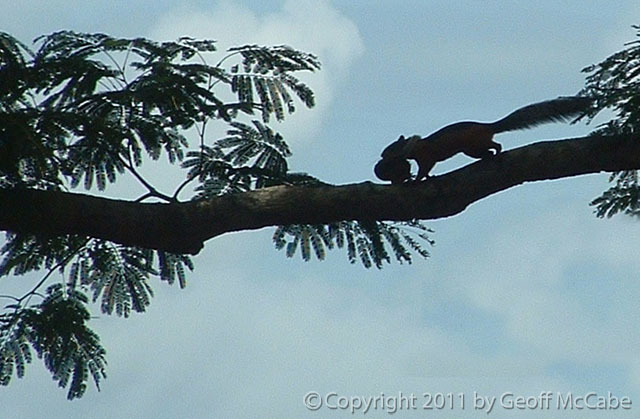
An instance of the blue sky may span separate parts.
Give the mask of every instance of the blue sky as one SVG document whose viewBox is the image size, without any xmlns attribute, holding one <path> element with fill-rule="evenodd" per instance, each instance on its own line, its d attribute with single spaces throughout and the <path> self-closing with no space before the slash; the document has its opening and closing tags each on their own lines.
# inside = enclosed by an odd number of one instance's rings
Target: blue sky
<svg viewBox="0 0 640 419">
<path fill-rule="evenodd" d="M 326 418 L 354 416 L 342 409 L 306 410 L 302 398 L 309 391 L 343 396 L 418 395 L 418 409 L 399 411 L 396 417 L 512 417 L 513 412 L 497 406 L 490 415 L 473 409 L 473 393 L 498 397 L 507 392 L 528 397 L 547 391 L 583 395 L 590 392 L 630 397 L 635 405 L 631 411 L 520 411 L 522 417 L 637 417 L 640 400 L 639 262 L 637 253 L 640 225 L 628 219 L 597 220 L 587 203 L 607 187 L 607 174 L 523 185 L 476 202 L 460 215 L 427 223 L 436 230 L 431 259 L 375 271 L 348 264 L 343 253 L 331 252 L 326 261 L 306 263 L 272 249 L 272 229 L 228 235 L 210 241 L 195 259 L 196 267 L 185 290 L 157 283 L 149 312 L 126 319 L 102 316 L 92 321 L 108 351 L 108 377 L 99 393 L 91 386 L 82 400 L 68 402 L 38 360 L 27 369 L 26 377 L 0 389 L 0 412 L 3 417 L 206 417 L 305 417 Z M 372 168 L 382 149 L 401 134 L 426 134 L 457 120 L 493 121 L 523 105 L 577 92 L 584 84 L 583 67 L 600 61 L 635 37 L 630 25 L 640 23 L 640 5 L 633 1 L 549 1 L 234 1 L 0 1 L 0 28 L 25 41 L 59 29 L 170 39 L 185 35 L 218 39 L 222 46 L 246 43 L 287 44 L 319 55 L 324 70 L 305 78 L 317 92 L 318 107 L 300 111 L 276 128 L 288 139 L 294 151 L 291 167 L 336 184 L 373 180 Z M 555 124 L 496 137 L 506 150 L 540 140 L 585 135 L 592 126 Z M 467 408 L 441 412 L 421 410 L 422 393 L 465 393 Z M 180 182 L 179 173 L 150 167 L 146 174 L 167 190 Z M 141 191 L 136 183 L 127 181 L 106 191 L 111 196 L 137 197 Z M 435 173 L 442 173 L 472 161 L 461 156 L 436 166 Z M 19 287 L 20 279 L 0 279 L 0 291 Z M 361 417 L 386 417 L 390 414 L 378 408 Z"/>
</svg>

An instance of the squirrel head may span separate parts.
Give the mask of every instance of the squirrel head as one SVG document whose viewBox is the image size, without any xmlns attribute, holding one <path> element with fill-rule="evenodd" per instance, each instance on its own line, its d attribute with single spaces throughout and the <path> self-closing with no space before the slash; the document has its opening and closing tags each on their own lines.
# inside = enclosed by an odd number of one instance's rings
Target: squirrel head
<svg viewBox="0 0 640 419">
<path fill-rule="evenodd" d="M 406 139 L 402 134 L 396 141 L 388 145 L 383 151 L 381 155 L 384 159 L 393 158 L 406 158 L 406 156 L 417 140 L 422 138 L 418 135 L 413 135 Z"/>
<path fill-rule="evenodd" d="M 383 158 L 375 165 L 374 170 L 377 177 L 382 180 L 390 181 L 394 184 L 399 184 L 411 179 L 411 165 L 406 159 L 400 158 Z"/>
<path fill-rule="evenodd" d="M 381 156 L 384 158 L 389 158 L 398 157 L 403 154 L 403 150 L 408 140 L 402 135 L 396 141 L 388 145 L 382 152 Z"/>
</svg>

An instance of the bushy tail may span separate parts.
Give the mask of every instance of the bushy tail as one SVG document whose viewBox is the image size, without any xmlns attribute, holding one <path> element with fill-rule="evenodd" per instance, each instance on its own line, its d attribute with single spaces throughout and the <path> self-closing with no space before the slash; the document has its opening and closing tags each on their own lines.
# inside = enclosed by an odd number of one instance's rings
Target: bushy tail
<svg viewBox="0 0 640 419">
<path fill-rule="evenodd" d="M 555 99 L 537 103 L 526 106 L 515 111 L 498 121 L 491 124 L 490 125 L 495 133 L 530 128 L 539 125 L 552 122 L 565 122 L 587 111 L 593 102 L 591 98 L 573 96 L 575 97 L 560 97 Z"/>
</svg>

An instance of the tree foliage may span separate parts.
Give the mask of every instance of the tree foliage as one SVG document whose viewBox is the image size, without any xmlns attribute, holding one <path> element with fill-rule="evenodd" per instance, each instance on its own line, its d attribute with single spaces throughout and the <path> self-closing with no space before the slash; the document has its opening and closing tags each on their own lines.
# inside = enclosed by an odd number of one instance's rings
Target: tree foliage
<svg viewBox="0 0 640 419">
<path fill-rule="evenodd" d="M 185 194 L 190 201 L 243 192 L 280 184 L 315 185 L 323 183 L 309 174 L 289 172 L 287 160 L 292 153 L 284 138 L 268 125 L 272 120 L 281 121 L 296 110 L 296 102 L 312 108 L 315 100 L 313 92 L 297 75 L 302 72 L 319 70 L 321 64 L 315 56 L 286 46 L 241 45 L 219 53 L 214 42 L 184 37 L 172 42 L 155 42 L 144 38 L 126 39 L 105 35 L 62 31 L 35 39 L 35 51 L 5 32 L 0 34 L 0 189 L 27 188 L 58 191 L 79 188 L 101 191 L 125 175 L 132 176 L 147 190 L 137 201 L 179 202 Z M 162 251 L 129 247 L 95 238 L 75 235 L 56 237 L 8 232 L 1 251 L 0 277 L 43 270 L 47 272 L 31 291 L 20 297 L 1 296 L 11 301 L 0 317 L 0 384 L 8 384 L 14 373 L 20 378 L 31 359 L 30 346 L 36 351 L 61 387 L 68 387 L 68 399 L 83 395 L 90 375 L 97 386 L 104 375 L 105 353 L 96 334 L 87 327 L 89 297 L 104 313 L 127 317 L 133 312 L 144 312 L 153 297 L 152 278 L 186 287 L 186 271 L 194 268 L 189 256 Z M 305 261 L 313 254 L 323 260 L 326 249 L 345 248 L 350 262 L 380 268 L 394 257 L 400 262 L 412 262 L 411 250 L 425 257 L 429 254 L 418 244 L 421 238 L 431 244 L 426 227 L 417 222 L 392 224 L 373 220 L 356 220 L 327 225 L 295 225 L 278 227 L 274 236 L 276 248 L 286 248 L 287 257 L 299 251 Z M 163 158 L 184 168 L 185 178 L 172 193 L 161 192 L 139 172 L 144 161 Z M 226 137 L 211 139 L 206 128 L 213 122 L 228 126 Z M 55 279 L 59 279 L 42 294 L 39 289 Z"/>
<path fill-rule="evenodd" d="M 86 322 L 91 318 L 86 306 L 88 298 L 81 292 L 68 285 L 66 287 L 59 283 L 50 286 L 41 303 L 28 308 L 21 308 L 19 303 L 7 307 L 14 310 L 0 315 L 0 341 L 2 345 L 0 352 L 0 384 L 7 385 L 15 368 L 17 377 L 23 377 L 25 370 L 25 363 L 31 362 L 32 357 L 29 345 L 34 349 L 38 357 L 43 359 L 46 367 L 61 387 L 69 387 L 67 395 L 68 399 L 80 397 L 85 393 L 87 378 L 90 374 L 98 388 L 101 379 L 106 377 L 105 370 L 106 362 L 104 349 L 100 344 L 98 335 L 86 326 Z"/>
<path fill-rule="evenodd" d="M 335 247 L 347 249 L 348 260 L 352 263 L 359 261 L 367 268 L 374 266 L 381 269 L 385 262 L 390 263 L 391 257 L 384 242 L 390 247 L 397 261 L 411 263 L 412 259 L 411 249 L 425 258 L 430 255 L 415 238 L 421 239 L 430 244 L 434 243 L 427 234 L 433 232 L 418 221 L 399 223 L 391 223 L 361 220 L 353 222 L 346 221 L 327 225 L 295 225 L 281 226 L 276 229 L 273 239 L 277 249 L 286 249 L 286 257 L 292 257 L 299 248 L 302 258 L 306 261 L 311 260 L 313 253 L 319 261 L 325 258 L 325 249 L 331 249 Z"/>
<path fill-rule="evenodd" d="M 589 116 L 592 118 L 604 109 L 609 109 L 613 110 L 615 117 L 603 125 L 594 133 L 608 135 L 618 135 L 623 134 L 635 136 L 640 132 L 640 39 L 638 39 L 627 44 L 625 49 L 612 55 L 599 64 L 587 67 L 582 71 L 588 74 L 583 92 L 597 99 L 596 105 Z M 610 180 L 614 185 L 593 201 L 592 205 L 596 206 L 596 214 L 600 217 L 610 217 L 620 212 L 637 217 L 640 216 L 640 186 L 637 170 L 628 170 L 611 173 Z M 634 26 L 637 32 L 637 37 L 640 37 L 640 26 Z"/>
</svg>

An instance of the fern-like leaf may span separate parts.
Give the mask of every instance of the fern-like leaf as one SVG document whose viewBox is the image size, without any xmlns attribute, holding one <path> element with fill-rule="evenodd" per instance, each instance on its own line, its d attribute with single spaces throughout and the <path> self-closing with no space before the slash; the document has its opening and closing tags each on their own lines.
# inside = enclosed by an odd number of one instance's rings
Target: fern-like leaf
<svg viewBox="0 0 640 419">
<path fill-rule="evenodd" d="M 273 115 L 279 120 L 285 119 L 284 103 L 289 113 L 294 112 L 295 108 L 292 98 L 291 93 L 295 94 L 307 107 L 313 107 L 315 103 L 313 93 L 308 87 L 292 74 L 293 72 L 306 71 L 317 71 L 320 67 L 320 63 L 315 55 L 299 52 L 287 46 L 265 47 L 254 45 L 247 45 L 229 49 L 232 54 L 240 54 L 242 58 L 242 66 L 245 73 L 238 73 L 238 67 L 235 67 L 232 83 L 241 103 L 253 103 L 255 97 L 259 98 L 259 105 L 264 123 Z"/>
<path fill-rule="evenodd" d="M 106 377 L 105 369 L 106 363 L 105 356 L 106 352 L 100 344 L 98 336 L 85 325 L 90 318 L 90 314 L 86 308 L 87 296 L 75 290 L 65 290 L 61 284 L 56 284 L 48 288 L 46 298 L 36 308 L 23 310 L 20 316 L 20 326 L 39 357 L 44 359 L 45 365 L 55 379 L 61 387 L 69 387 L 67 395 L 68 400 L 80 397 L 84 394 L 88 377 L 87 372 L 92 364 L 91 369 L 95 372 L 92 377 L 97 388 L 99 389 L 100 380 Z"/>
<path fill-rule="evenodd" d="M 286 256 L 291 258 L 300 247 L 302 259 L 306 261 L 311 260 L 311 246 L 318 260 L 323 260 L 326 255 L 325 250 L 337 247 L 342 249 L 346 246 L 347 257 L 350 263 L 360 262 L 365 268 L 375 267 L 381 269 L 385 263 L 391 263 L 391 257 L 387 249 L 388 244 L 391 248 L 393 254 L 398 262 L 412 263 L 411 251 L 415 252 L 424 258 L 429 257 L 429 252 L 423 248 L 418 240 L 426 242 L 430 245 L 435 244 L 428 234 L 433 232 L 418 221 L 414 221 L 398 223 L 390 223 L 375 221 L 343 221 L 326 225 L 295 225 L 279 226 L 274 233 L 273 239 L 276 249 L 286 248 Z"/>
</svg>

